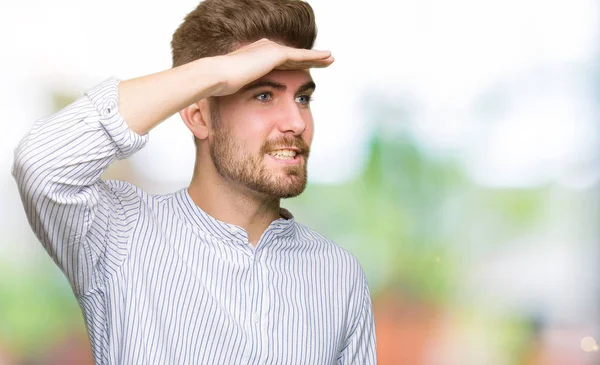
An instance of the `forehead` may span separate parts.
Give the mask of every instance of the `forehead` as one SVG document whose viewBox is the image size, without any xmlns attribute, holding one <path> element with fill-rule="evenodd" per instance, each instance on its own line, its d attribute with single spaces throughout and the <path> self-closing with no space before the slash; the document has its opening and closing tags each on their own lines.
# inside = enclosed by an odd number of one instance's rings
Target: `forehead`
<svg viewBox="0 0 600 365">
<path fill-rule="evenodd" d="M 267 81 L 283 85 L 288 92 L 294 93 L 313 80 L 308 69 L 303 70 L 273 70 L 260 78 L 249 83 L 233 94 L 218 97 L 219 109 L 233 103 L 243 100 L 247 94 L 254 90 L 255 92 L 260 86 L 253 86 L 261 81 Z"/>
<path fill-rule="evenodd" d="M 312 80 L 310 70 L 306 69 L 302 70 L 273 70 L 255 81 L 266 80 L 274 81 L 279 83 L 284 84 L 290 88 L 294 88 L 306 83 L 307 82 Z"/>
</svg>

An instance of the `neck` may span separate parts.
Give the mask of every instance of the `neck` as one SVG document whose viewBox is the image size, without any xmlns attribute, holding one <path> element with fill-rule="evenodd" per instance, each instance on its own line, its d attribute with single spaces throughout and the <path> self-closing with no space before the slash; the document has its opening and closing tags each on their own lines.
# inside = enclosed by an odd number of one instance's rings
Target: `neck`
<svg viewBox="0 0 600 365">
<path fill-rule="evenodd" d="M 262 235 L 272 222 L 280 217 L 280 198 L 262 196 L 246 188 L 225 179 L 213 169 L 207 168 L 202 170 L 196 167 L 188 191 L 193 201 L 205 212 L 214 218 L 223 222 L 240 226 L 246 230 L 249 242 L 255 247 Z"/>
</svg>

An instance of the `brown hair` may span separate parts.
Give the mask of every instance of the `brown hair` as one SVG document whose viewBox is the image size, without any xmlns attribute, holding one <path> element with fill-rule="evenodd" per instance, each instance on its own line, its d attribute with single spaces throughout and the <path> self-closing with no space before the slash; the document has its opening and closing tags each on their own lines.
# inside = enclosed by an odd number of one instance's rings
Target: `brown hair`
<svg viewBox="0 0 600 365">
<path fill-rule="evenodd" d="M 313 47 L 317 32 L 314 14 L 311 6 L 303 0 L 204 0 L 191 12 L 186 16 L 183 22 L 174 33 L 171 43 L 172 50 L 173 68 L 201 58 L 226 54 L 233 51 L 244 43 L 249 43 L 265 38 L 291 47 L 309 49 Z"/>
</svg>

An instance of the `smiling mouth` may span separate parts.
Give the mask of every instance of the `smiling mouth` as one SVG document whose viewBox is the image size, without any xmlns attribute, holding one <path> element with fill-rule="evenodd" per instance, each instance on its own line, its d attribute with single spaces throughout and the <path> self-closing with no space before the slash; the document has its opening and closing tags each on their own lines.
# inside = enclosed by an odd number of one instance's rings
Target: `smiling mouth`
<svg viewBox="0 0 600 365">
<path fill-rule="evenodd" d="M 290 149 L 281 149 L 273 151 L 267 153 L 276 159 L 283 160 L 292 160 L 296 158 L 299 154 L 298 151 Z"/>
</svg>

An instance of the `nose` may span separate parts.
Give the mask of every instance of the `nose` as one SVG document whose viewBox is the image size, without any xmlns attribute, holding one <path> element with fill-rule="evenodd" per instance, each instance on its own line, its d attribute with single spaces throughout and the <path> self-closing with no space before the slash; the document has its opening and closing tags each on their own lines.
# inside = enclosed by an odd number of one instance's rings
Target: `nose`
<svg viewBox="0 0 600 365">
<path fill-rule="evenodd" d="M 310 117 L 310 111 L 305 111 L 301 110 L 302 107 L 297 104 L 294 99 L 290 102 L 286 102 L 280 115 L 280 119 L 278 125 L 281 132 L 285 134 L 292 133 L 298 136 L 302 134 L 306 130 L 307 126 L 307 122 L 306 118 Z"/>
</svg>

